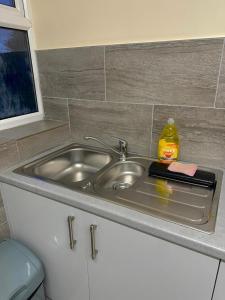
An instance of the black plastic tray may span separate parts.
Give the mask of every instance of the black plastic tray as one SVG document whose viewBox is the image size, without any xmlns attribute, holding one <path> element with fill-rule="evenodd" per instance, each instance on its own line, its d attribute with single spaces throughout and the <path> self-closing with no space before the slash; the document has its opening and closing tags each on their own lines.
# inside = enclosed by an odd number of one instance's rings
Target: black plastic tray
<svg viewBox="0 0 225 300">
<path fill-rule="evenodd" d="M 181 173 L 168 171 L 168 167 L 169 165 L 158 162 L 154 162 L 150 165 L 149 170 L 149 176 L 162 178 L 167 179 L 174 180 L 182 182 L 187 183 L 203 186 L 213 188 L 215 188 L 216 182 L 216 177 L 214 173 L 202 170 L 197 170 L 194 176 L 189 176 Z"/>
</svg>

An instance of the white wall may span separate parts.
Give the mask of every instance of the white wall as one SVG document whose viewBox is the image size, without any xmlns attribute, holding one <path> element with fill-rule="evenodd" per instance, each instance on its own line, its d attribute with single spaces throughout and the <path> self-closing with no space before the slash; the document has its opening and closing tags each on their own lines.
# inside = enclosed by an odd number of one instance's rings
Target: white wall
<svg viewBox="0 0 225 300">
<path fill-rule="evenodd" d="M 63 0 L 29 0 L 32 12 L 36 43 L 36 49 L 44 49 L 81 46 L 94 45 L 152 41 L 196 38 L 225 36 L 225 0 Z"/>
</svg>

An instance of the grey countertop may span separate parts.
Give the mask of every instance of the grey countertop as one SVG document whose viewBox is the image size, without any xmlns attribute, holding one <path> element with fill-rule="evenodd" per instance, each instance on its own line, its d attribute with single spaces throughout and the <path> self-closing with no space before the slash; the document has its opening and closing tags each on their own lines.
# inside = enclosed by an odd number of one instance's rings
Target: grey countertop
<svg viewBox="0 0 225 300">
<path fill-rule="evenodd" d="M 6 130 L 1 130 L 0 135 L 0 144 L 4 144 L 8 142 L 13 140 L 17 140 L 34 135 L 46 131 L 59 127 L 65 124 L 67 122 L 62 122 L 51 120 L 40 120 L 42 121 L 38 121 L 31 123 L 19 126 L 15 128 L 5 129 Z"/>
<path fill-rule="evenodd" d="M 130 227 L 166 240 L 188 248 L 219 259 L 225 260 L 225 178 L 223 177 L 215 230 L 214 233 L 208 234 L 191 228 L 167 221 L 145 214 L 139 212 L 96 197 L 85 194 L 36 179 L 27 177 L 14 173 L 13 170 L 18 167 L 34 160 L 61 148 L 63 147 L 59 147 L 44 153 L 5 171 L 0 173 L 0 180 L 1 182 L 13 185 L 23 189 L 55 200 L 97 215 Z"/>
</svg>

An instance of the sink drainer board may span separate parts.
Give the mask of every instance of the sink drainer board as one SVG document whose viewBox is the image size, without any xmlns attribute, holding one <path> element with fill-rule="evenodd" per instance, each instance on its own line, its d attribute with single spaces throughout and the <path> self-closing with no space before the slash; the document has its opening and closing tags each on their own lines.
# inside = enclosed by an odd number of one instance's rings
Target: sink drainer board
<svg viewBox="0 0 225 300">
<path fill-rule="evenodd" d="M 206 170 L 215 173 L 217 183 L 215 188 L 204 187 L 191 184 L 157 178 L 148 176 L 148 168 L 153 160 L 139 156 L 128 156 L 126 161 L 120 161 L 118 157 L 112 152 L 95 147 L 91 147 L 78 144 L 72 144 L 15 170 L 14 172 L 27 176 L 40 179 L 46 181 L 88 194 L 98 196 L 105 200 L 160 218 L 210 233 L 214 231 L 218 204 L 223 173 L 221 171 L 213 169 Z"/>
<path fill-rule="evenodd" d="M 175 221 L 187 222 L 189 224 L 202 225 L 208 223 L 209 215 L 211 210 L 214 191 L 213 189 L 204 188 L 175 182 L 169 182 L 161 179 L 151 178 L 146 178 L 145 181 L 138 182 L 133 191 L 132 194 L 127 190 L 122 192 L 117 196 L 122 203 L 129 202 L 133 202 L 135 206 L 138 206 L 140 210 L 147 210 L 156 212 L 160 216 L 164 218 L 167 216 L 171 218 Z M 139 199 L 138 202 L 133 199 Z"/>
</svg>

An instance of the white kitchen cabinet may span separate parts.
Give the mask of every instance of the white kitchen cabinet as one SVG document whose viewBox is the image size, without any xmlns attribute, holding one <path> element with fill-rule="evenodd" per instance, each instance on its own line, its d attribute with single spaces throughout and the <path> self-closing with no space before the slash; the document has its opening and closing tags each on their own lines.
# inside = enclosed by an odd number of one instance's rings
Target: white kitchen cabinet
<svg viewBox="0 0 225 300">
<path fill-rule="evenodd" d="M 218 273 L 217 281 L 216 282 L 215 289 L 214 293 L 213 300 L 224 300 L 225 298 L 225 262 L 221 261 Z"/>
<path fill-rule="evenodd" d="M 32 193 L 15 188 L 11 186 L 4 185 L 2 192 L 10 226 L 12 237 L 23 242 L 35 252 L 41 259 L 44 265 L 46 274 L 46 283 L 47 295 L 53 300 L 89 300 L 89 295 L 88 282 L 87 263 L 84 246 L 82 239 L 84 237 L 82 225 L 82 212 L 73 208 L 37 195 Z M 74 237 L 77 241 L 74 250 L 70 250 L 67 220 L 67 216 L 74 216 Z"/>
<path fill-rule="evenodd" d="M 219 261 L 209 257 L 176 245 L 116 223 L 37 195 L 2 183 L 2 193 L 12 234 L 12 236 L 22 241 L 33 249 L 42 260 L 45 266 L 47 274 L 47 288 L 48 296 L 54 300 L 85 300 L 89 298 L 93 300 L 166 300 L 211 300 Z M 77 243 L 74 250 L 70 250 L 69 246 L 68 231 L 66 220 L 68 215 L 75 215 L 74 233 Z M 96 258 L 92 259 L 91 254 L 90 225 L 96 225 L 95 236 L 95 246 L 98 250 Z"/>
<path fill-rule="evenodd" d="M 96 246 L 98 253 L 95 260 L 89 259 L 89 273 L 91 300 L 138 300 L 136 299 L 147 300 L 151 299 L 156 300 L 211 300 L 212 293 L 218 265 L 218 261 L 203 255 L 157 238 L 137 231 L 102 218 L 94 217 L 92 221 L 97 225 L 96 234 Z"/>
</svg>

